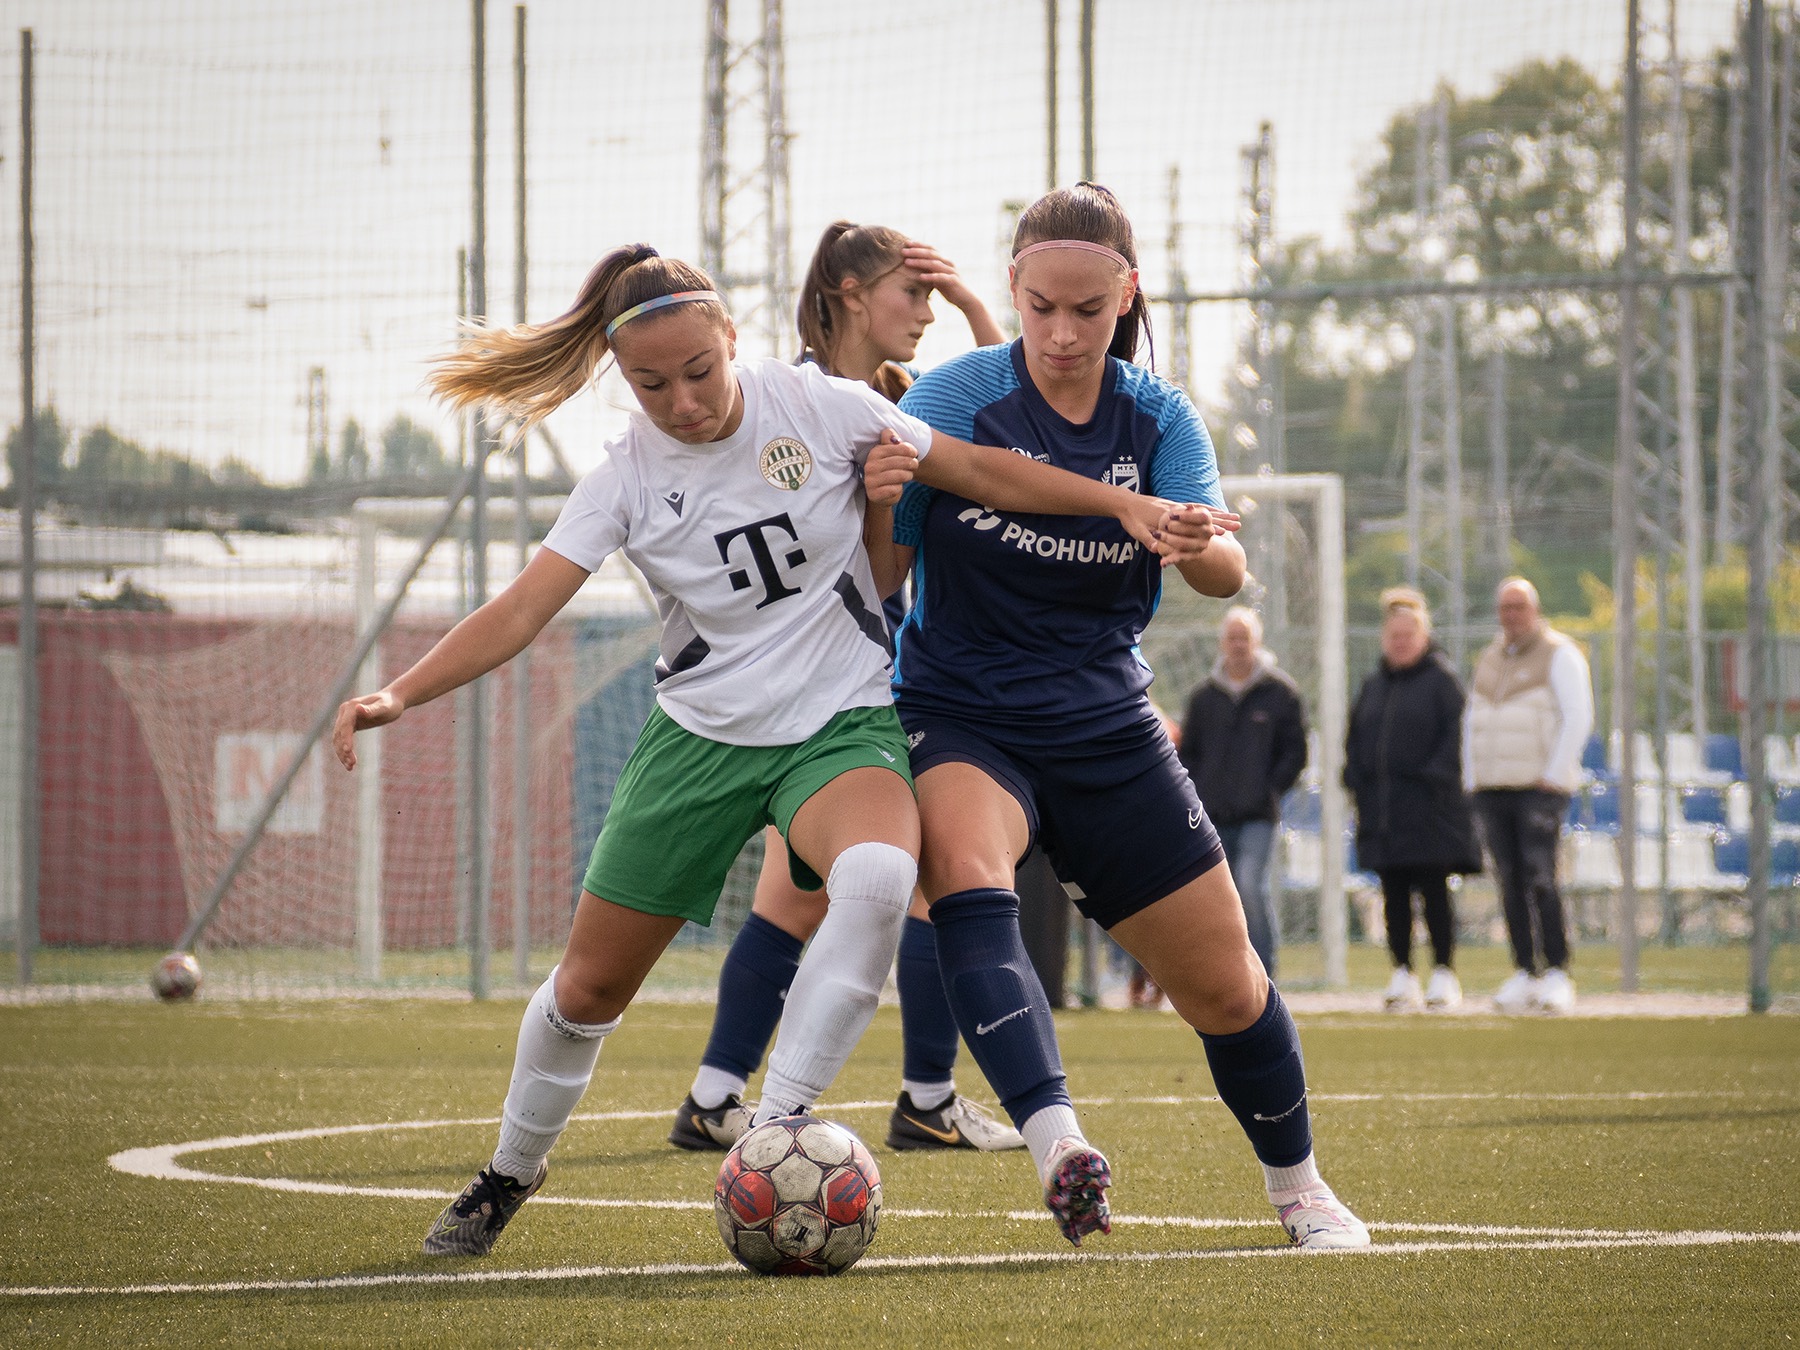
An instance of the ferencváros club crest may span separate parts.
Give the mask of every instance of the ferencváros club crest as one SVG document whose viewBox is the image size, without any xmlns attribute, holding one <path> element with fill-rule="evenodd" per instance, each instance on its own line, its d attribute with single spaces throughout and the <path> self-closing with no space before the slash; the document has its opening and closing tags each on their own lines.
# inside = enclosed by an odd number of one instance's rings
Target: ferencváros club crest
<svg viewBox="0 0 1800 1350">
<path fill-rule="evenodd" d="M 809 450 L 797 439 L 785 436 L 776 438 L 763 447 L 759 457 L 759 469 L 764 479 L 774 487 L 791 491 L 797 491 L 809 477 L 813 466 L 813 460 Z"/>
</svg>

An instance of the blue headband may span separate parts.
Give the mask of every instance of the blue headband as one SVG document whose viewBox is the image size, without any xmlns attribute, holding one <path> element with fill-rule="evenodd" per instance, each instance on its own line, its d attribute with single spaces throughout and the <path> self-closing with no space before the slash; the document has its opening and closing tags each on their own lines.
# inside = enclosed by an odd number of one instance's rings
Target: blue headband
<svg viewBox="0 0 1800 1350">
<path fill-rule="evenodd" d="M 723 304 L 722 297 L 712 290 L 684 291 L 656 297 L 628 309 L 617 316 L 606 325 L 605 336 L 610 339 L 616 329 L 628 322 L 649 312 L 679 303 L 712 301 Z"/>
</svg>

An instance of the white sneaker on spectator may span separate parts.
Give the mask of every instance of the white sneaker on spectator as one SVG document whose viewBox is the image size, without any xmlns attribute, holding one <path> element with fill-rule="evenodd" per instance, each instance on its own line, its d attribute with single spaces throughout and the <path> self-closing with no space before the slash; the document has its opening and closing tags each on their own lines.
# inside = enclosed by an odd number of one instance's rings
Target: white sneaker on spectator
<svg viewBox="0 0 1800 1350">
<path fill-rule="evenodd" d="M 1424 1000 L 1427 1007 L 1436 1010 L 1448 1010 L 1459 1006 L 1463 998 L 1460 982 L 1453 970 L 1446 966 L 1437 966 L 1433 971 L 1426 986 Z"/>
<path fill-rule="evenodd" d="M 1575 1001 L 1575 990 L 1572 980 L 1563 968 L 1551 968 L 1539 980 L 1536 995 L 1537 1005 L 1545 1012 L 1561 1014 L 1571 1011 Z"/>
<path fill-rule="evenodd" d="M 1538 984 L 1538 977 L 1523 969 L 1515 971 L 1503 984 L 1494 996 L 1495 1007 L 1500 1012 L 1512 1014 L 1527 1012 L 1539 1005 Z"/>
<path fill-rule="evenodd" d="M 1392 1013 L 1417 1009 L 1422 1005 L 1423 997 L 1418 979 L 1408 967 L 1396 967 L 1384 994 L 1384 1008 Z"/>
</svg>

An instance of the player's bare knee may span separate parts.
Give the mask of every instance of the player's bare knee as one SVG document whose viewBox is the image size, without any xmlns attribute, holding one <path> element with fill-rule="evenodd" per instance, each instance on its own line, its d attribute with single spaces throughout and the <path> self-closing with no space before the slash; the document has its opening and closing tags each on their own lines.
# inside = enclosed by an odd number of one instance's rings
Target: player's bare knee
<svg viewBox="0 0 1800 1350">
<path fill-rule="evenodd" d="M 621 1015 L 635 993 L 635 988 L 623 988 L 620 982 L 608 978 L 599 971 L 584 971 L 578 966 L 572 968 L 566 960 L 555 973 L 554 994 L 557 1012 L 573 1024 L 596 1024 L 609 1022 Z"/>
</svg>

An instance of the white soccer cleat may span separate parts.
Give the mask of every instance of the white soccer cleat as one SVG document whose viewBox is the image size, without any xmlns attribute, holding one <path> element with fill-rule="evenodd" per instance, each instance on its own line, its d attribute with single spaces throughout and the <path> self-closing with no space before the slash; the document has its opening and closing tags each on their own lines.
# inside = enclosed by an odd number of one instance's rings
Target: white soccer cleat
<svg viewBox="0 0 1800 1350">
<path fill-rule="evenodd" d="M 1566 971 L 1561 968 L 1551 968 L 1539 980 L 1536 993 L 1538 1006 L 1547 1013 L 1560 1014 L 1571 1011 L 1575 1001 L 1575 988 L 1572 980 Z"/>
<path fill-rule="evenodd" d="M 1495 1008 L 1502 1013 L 1515 1014 L 1530 1011 L 1539 1005 L 1539 978 L 1527 970 L 1517 970 L 1502 985 L 1494 997 Z"/>
<path fill-rule="evenodd" d="M 1427 1008 L 1435 1010 L 1449 1010 L 1457 1007 L 1463 1002 L 1463 994 L 1459 979 L 1449 967 L 1439 966 L 1434 969 L 1426 986 L 1424 1000 Z"/>
<path fill-rule="evenodd" d="M 1339 1200 L 1329 1187 L 1322 1186 L 1302 1193 L 1289 1203 L 1278 1206 L 1278 1214 L 1293 1243 L 1307 1251 L 1343 1250 L 1368 1248 L 1371 1244 L 1370 1234 L 1365 1224 Z"/>
<path fill-rule="evenodd" d="M 1408 967 L 1396 967 L 1384 994 L 1384 1008 L 1391 1012 L 1415 1010 L 1422 1005 L 1423 997 L 1418 979 Z"/>
</svg>

